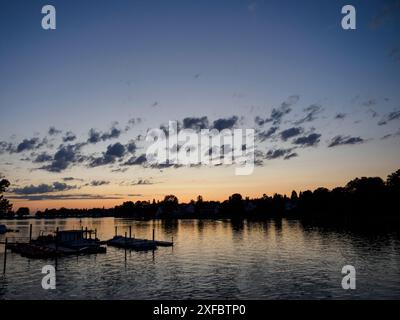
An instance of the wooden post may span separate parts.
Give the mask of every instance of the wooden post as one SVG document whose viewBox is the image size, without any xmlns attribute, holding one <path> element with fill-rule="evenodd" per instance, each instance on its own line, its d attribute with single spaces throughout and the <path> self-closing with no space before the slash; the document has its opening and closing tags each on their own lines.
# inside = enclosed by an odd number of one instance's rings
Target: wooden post
<svg viewBox="0 0 400 320">
<path fill-rule="evenodd" d="M 153 229 L 152 232 L 152 240 L 155 241 L 155 229 Z"/>
<path fill-rule="evenodd" d="M 31 243 L 32 239 L 32 224 L 30 224 L 29 239 L 29 243 Z"/>
<path fill-rule="evenodd" d="M 85 237 L 87 240 L 88 236 L 88 229 L 86 226 L 85 231 Z"/>
<path fill-rule="evenodd" d="M 125 260 L 127 260 L 127 232 L 125 232 L 125 247 L 124 245 L 125 251 Z"/>
<path fill-rule="evenodd" d="M 97 229 L 95 229 L 94 233 L 95 231 L 95 239 L 97 239 Z"/>
<path fill-rule="evenodd" d="M 132 228 L 133 227 L 129 226 L 129 238 L 133 237 L 132 236 L 132 232 L 131 234 L 132 230 Z"/>
<path fill-rule="evenodd" d="M 55 244 L 56 250 L 56 254 L 57 256 L 58 246 L 58 237 L 59 229 L 57 226 L 56 231 L 56 237 Z"/>
<path fill-rule="evenodd" d="M 115 236 L 117 236 L 117 226 L 115 226 Z"/>
<path fill-rule="evenodd" d="M 3 274 L 7 273 L 6 272 L 6 268 L 7 254 L 7 246 L 8 240 L 9 239 L 5 238 L 5 244 L 4 259 L 3 270 Z"/>
</svg>

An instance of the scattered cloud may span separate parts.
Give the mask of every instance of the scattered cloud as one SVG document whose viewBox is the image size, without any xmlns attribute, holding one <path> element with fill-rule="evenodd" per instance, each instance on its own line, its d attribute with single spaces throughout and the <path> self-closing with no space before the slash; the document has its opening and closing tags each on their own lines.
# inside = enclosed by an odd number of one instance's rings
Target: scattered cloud
<svg viewBox="0 0 400 320">
<path fill-rule="evenodd" d="M 321 135 L 322 134 L 313 133 L 309 134 L 309 135 L 301 137 L 298 138 L 293 141 L 293 144 L 300 145 L 303 147 L 306 147 L 315 146 L 319 143 Z"/>
<path fill-rule="evenodd" d="M 396 110 L 396 111 L 391 112 L 383 117 L 378 123 L 379 126 L 385 125 L 389 122 L 391 121 L 400 119 L 400 110 Z"/>
<path fill-rule="evenodd" d="M 258 139 L 262 142 L 272 137 L 276 132 L 279 128 L 280 127 L 272 127 L 267 130 L 268 131 L 263 131 L 258 133 Z"/>
<path fill-rule="evenodd" d="M 342 120 L 346 118 L 347 114 L 343 113 L 338 113 L 336 114 L 334 119 L 338 120 Z"/>
<path fill-rule="evenodd" d="M 126 153 L 126 147 L 120 143 L 118 141 L 117 143 L 109 145 L 106 150 L 101 157 L 93 157 L 90 162 L 89 165 L 91 167 L 95 167 L 114 163 L 118 158 L 122 158 Z"/>
<path fill-rule="evenodd" d="M 81 147 L 81 144 L 74 145 L 60 146 L 58 150 L 53 157 L 51 164 L 42 167 L 38 169 L 46 170 L 50 172 L 60 172 L 68 168 L 72 163 L 82 162 L 85 158 L 79 155 L 79 151 Z"/>
<path fill-rule="evenodd" d="M 76 136 L 73 132 L 69 131 L 68 131 L 63 138 L 62 137 L 63 142 L 70 142 L 76 140 L 77 137 Z"/>
<path fill-rule="evenodd" d="M 279 158 L 283 158 L 286 160 L 297 156 L 297 155 L 294 151 L 293 153 L 294 148 L 291 148 L 287 149 L 277 149 L 269 150 L 266 154 L 266 159 L 270 160 Z"/>
<path fill-rule="evenodd" d="M 31 201 L 54 200 L 114 200 L 123 199 L 127 196 L 132 196 L 127 194 L 126 196 L 120 195 L 104 195 L 82 194 L 67 194 L 61 195 L 47 194 L 44 195 L 32 195 L 10 196 L 7 197 L 11 200 L 26 200 Z M 135 196 L 141 196 L 140 194 Z"/>
<path fill-rule="evenodd" d="M 259 116 L 255 118 L 255 122 L 260 126 L 265 124 L 269 122 L 273 122 L 274 126 L 280 124 L 284 116 L 288 114 L 292 111 L 292 106 L 298 102 L 300 98 L 299 95 L 292 95 L 277 108 L 272 109 L 270 117 L 265 119 Z"/>
<path fill-rule="evenodd" d="M 94 180 L 92 181 L 91 181 L 88 185 L 96 187 L 99 186 L 106 185 L 110 184 L 110 181 L 100 180 Z"/>
<path fill-rule="evenodd" d="M 294 127 L 287 129 L 281 132 L 280 134 L 281 138 L 283 141 L 287 141 L 289 139 L 298 135 L 302 134 L 304 130 L 300 127 Z"/>
<path fill-rule="evenodd" d="M 332 139 L 328 146 L 329 148 L 338 146 L 343 145 L 351 145 L 360 144 L 366 141 L 364 139 L 360 137 L 356 137 L 344 136 L 338 135 Z"/>
<path fill-rule="evenodd" d="M 16 188 L 12 189 L 12 193 L 20 195 L 44 194 L 47 193 L 58 192 L 65 191 L 78 188 L 75 186 L 67 185 L 67 184 L 59 182 L 55 182 L 52 184 L 41 184 L 36 186 L 34 185 L 27 186 L 20 188 Z"/>
<path fill-rule="evenodd" d="M 311 122 L 317 119 L 317 115 L 323 111 L 322 106 L 316 104 L 312 104 L 303 110 L 306 114 L 305 117 L 295 122 L 296 125 L 302 124 L 307 122 Z"/>
<path fill-rule="evenodd" d="M 131 185 L 150 185 L 154 184 L 154 183 L 147 179 L 140 179 L 136 181 L 131 183 Z"/>
<path fill-rule="evenodd" d="M 45 152 L 44 152 L 36 156 L 36 158 L 32 161 L 35 163 L 40 163 L 47 162 L 51 161 L 53 157 L 47 153 Z"/>
<path fill-rule="evenodd" d="M 183 128 L 186 129 L 192 129 L 198 131 L 200 130 L 209 128 L 209 122 L 207 117 L 205 116 L 199 118 L 193 117 L 188 117 L 183 119 Z"/>
<path fill-rule="evenodd" d="M 132 157 L 122 165 L 131 166 L 138 165 L 142 165 L 146 163 L 147 159 L 145 154 L 143 154 L 138 157 Z"/>
<path fill-rule="evenodd" d="M 237 116 L 233 116 L 229 118 L 222 118 L 218 119 L 213 122 L 213 128 L 218 130 L 221 131 L 225 129 L 231 129 L 235 127 L 237 125 L 238 121 L 238 117 Z"/>
<path fill-rule="evenodd" d="M 62 131 L 57 129 L 53 126 L 51 126 L 48 131 L 48 134 L 51 136 L 56 135 L 61 133 Z"/>
</svg>

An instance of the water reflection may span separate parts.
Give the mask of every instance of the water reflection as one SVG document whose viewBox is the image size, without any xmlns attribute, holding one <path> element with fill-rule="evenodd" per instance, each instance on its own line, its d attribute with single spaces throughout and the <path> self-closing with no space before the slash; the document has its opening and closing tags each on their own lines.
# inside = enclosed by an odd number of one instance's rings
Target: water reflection
<svg viewBox="0 0 400 320">
<path fill-rule="evenodd" d="M 158 240 L 175 240 L 174 248 L 160 248 L 153 252 L 127 252 L 126 260 L 124 250 L 108 247 L 108 254 L 62 258 L 58 260 L 57 289 L 53 291 L 46 291 L 41 288 L 41 267 L 46 264 L 54 264 L 54 261 L 30 260 L 14 254 L 8 254 L 6 276 L 0 278 L 0 299 L 75 299 L 79 298 L 96 299 L 166 299 L 211 298 L 268 299 L 373 298 L 400 298 L 400 239 L 399 232 L 395 230 L 368 229 L 345 226 L 324 226 L 292 220 L 245 221 L 209 220 L 140 221 L 112 218 L 86 219 L 70 219 L 1 221 L 13 229 L 20 229 L 19 233 L 6 235 L 10 237 L 29 237 L 29 223 L 33 224 L 33 235 L 37 236 L 41 231 L 53 232 L 57 227 L 61 230 L 85 227 L 97 230 L 98 237 L 103 240 L 113 237 L 117 226 L 118 234 L 125 234 L 131 228 L 132 234 L 139 238 L 151 238 L 153 229 Z M 357 290 L 347 292 L 341 288 L 341 268 L 347 264 L 355 265 L 357 272 Z M 4 251 L 0 246 L 0 261 L 3 261 Z M 0 235 L 0 241 L 4 241 L 5 235 Z"/>
</svg>

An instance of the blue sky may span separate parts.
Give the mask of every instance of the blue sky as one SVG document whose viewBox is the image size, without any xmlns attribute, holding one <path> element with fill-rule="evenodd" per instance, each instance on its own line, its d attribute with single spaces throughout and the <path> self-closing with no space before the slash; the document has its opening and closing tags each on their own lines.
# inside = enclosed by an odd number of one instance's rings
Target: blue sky
<svg viewBox="0 0 400 320">
<path fill-rule="evenodd" d="M 287 192 L 291 188 L 310 188 L 320 185 L 333 186 L 357 175 L 385 175 L 398 166 L 399 153 L 400 67 L 400 1 L 351 1 L 357 11 L 357 30 L 346 31 L 341 28 L 341 9 L 348 1 L 81 1 L 1 1 L 0 20 L 0 107 L 2 111 L 0 133 L 2 144 L 0 171 L 10 179 L 16 192 L 27 186 L 50 185 L 72 175 L 82 176 L 84 181 L 74 181 L 74 189 L 51 190 L 51 194 L 117 194 L 124 199 L 130 194 L 139 194 L 143 198 L 161 197 L 172 190 L 186 200 L 211 188 L 219 180 L 220 188 L 208 193 L 220 199 L 235 190 L 255 196 L 267 191 Z M 97 168 L 90 167 L 88 159 L 104 154 L 110 144 L 136 142 L 138 149 L 132 157 L 139 157 L 145 148 L 136 137 L 147 130 L 175 120 L 206 116 L 210 122 L 235 116 L 241 120 L 235 125 L 245 128 L 255 128 L 259 134 L 275 126 L 269 121 L 259 127 L 254 118 L 268 119 L 274 107 L 278 109 L 290 96 L 296 100 L 272 137 L 258 145 L 266 164 L 257 169 L 257 177 L 248 177 L 245 181 L 234 176 L 231 169 L 170 169 L 162 171 L 136 167 L 118 174 L 119 161 Z M 113 126 L 122 132 L 117 137 L 86 145 L 80 151 L 83 161 L 75 161 L 59 172 L 46 171 L 57 152 L 65 146 L 87 141 L 90 128 L 106 134 Z M 281 132 L 294 127 L 301 128 L 297 138 L 314 133 L 320 135 L 318 143 L 309 147 L 295 145 L 294 140 L 282 141 Z M 57 11 L 57 30 L 47 32 L 41 28 L 41 7 L 46 4 L 53 4 Z M 18 153 L 5 150 L 6 145 L 16 146 L 34 137 L 47 142 Z M 287 161 L 281 157 L 268 160 L 268 151 L 291 149 L 298 155 Z M 121 187 L 128 180 L 136 182 L 142 179 L 154 182 L 145 189 Z M 310 111 L 309 106 L 316 106 L 311 121 L 299 123 Z M 47 162 L 40 163 L 33 161 L 44 152 L 49 157 Z M 25 204 L 32 202 L 31 193 L 15 202 Z M 62 141 L 68 131 L 77 138 L 66 143 Z M 336 136 L 342 137 L 340 145 L 329 147 Z M 132 118 L 141 118 L 128 130 L 124 130 Z M 102 186 L 90 186 L 91 181 L 108 181 Z M 49 135 L 48 130 L 53 126 L 62 133 Z M 285 184 L 275 179 L 286 174 Z"/>
</svg>

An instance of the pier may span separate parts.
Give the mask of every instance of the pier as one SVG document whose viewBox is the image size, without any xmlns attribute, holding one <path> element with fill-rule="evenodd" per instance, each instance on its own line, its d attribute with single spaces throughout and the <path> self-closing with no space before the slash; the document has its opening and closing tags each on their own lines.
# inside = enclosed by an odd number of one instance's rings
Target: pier
<svg viewBox="0 0 400 320">
<path fill-rule="evenodd" d="M 129 226 L 129 238 L 125 232 L 125 236 L 118 235 L 118 230 L 115 226 L 115 236 L 111 239 L 105 242 L 107 245 L 122 248 L 139 251 L 154 250 L 160 247 L 169 247 L 173 246 L 173 238 L 171 242 L 167 241 L 161 241 L 155 240 L 155 231 L 153 228 L 153 233 L 152 240 L 146 239 L 139 239 L 132 236 L 132 230 Z"/>
</svg>

